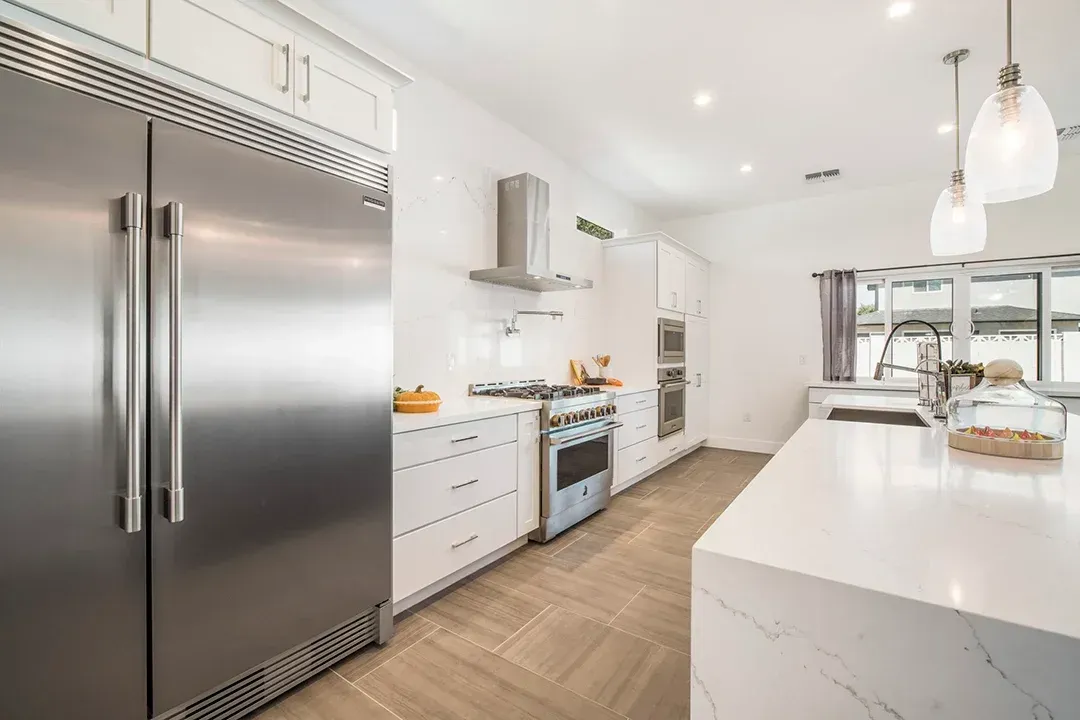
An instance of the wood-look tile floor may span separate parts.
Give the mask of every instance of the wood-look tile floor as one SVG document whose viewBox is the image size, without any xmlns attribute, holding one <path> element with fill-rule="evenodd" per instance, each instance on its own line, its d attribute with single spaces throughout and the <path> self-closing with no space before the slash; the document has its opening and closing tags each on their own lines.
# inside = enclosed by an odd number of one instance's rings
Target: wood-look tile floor
<svg viewBox="0 0 1080 720">
<path fill-rule="evenodd" d="M 609 507 L 544 545 L 532 543 L 397 618 L 394 638 L 383 647 L 368 647 L 274 703 L 248 720 L 549 720 L 675 720 L 689 717 L 690 559 L 692 545 L 768 461 L 769 456 L 701 448 L 615 497 Z"/>
</svg>

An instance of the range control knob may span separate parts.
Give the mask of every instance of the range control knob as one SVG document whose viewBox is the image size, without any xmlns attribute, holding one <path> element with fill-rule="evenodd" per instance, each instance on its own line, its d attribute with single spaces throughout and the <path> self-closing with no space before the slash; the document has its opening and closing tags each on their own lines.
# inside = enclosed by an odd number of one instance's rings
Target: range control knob
<svg viewBox="0 0 1080 720">
<path fill-rule="evenodd" d="M 563 420 L 563 416 L 560 414 L 555 414 L 550 419 L 550 425 L 553 427 L 558 427 L 562 424 Z"/>
</svg>

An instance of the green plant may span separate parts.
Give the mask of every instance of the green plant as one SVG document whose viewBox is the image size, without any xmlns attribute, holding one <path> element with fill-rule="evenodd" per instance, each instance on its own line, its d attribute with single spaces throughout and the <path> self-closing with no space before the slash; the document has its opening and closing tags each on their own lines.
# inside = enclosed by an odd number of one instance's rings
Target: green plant
<svg viewBox="0 0 1080 720">
<path fill-rule="evenodd" d="M 861 316 L 869 314 L 877 311 L 877 307 L 873 304 L 868 303 L 859 305 L 857 311 L 857 315 Z"/>
</svg>

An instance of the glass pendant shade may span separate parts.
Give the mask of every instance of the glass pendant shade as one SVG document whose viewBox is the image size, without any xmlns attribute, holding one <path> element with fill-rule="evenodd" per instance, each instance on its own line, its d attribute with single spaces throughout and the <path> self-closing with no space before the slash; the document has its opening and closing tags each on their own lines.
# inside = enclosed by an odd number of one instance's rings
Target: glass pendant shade
<svg viewBox="0 0 1080 720">
<path fill-rule="evenodd" d="M 939 197 L 932 216 L 930 234 L 932 254 L 936 256 L 948 256 L 969 254 L 982 251 L 985 247 L 987 232 L 987 223 L 985 209 L 982 203 L 961 185 L 958 198 L 956 184 L 942 191 Z"/>
<path fill-rule="evenodd" d="M 984 102 L 975 121 L 967 146 L 965 168 L 971 183 L 981 188 L 984 203 L 997 203 L 1023 199 L 1044 193 L 1053 188 L 1056 179 L 1059 149 L 1056 127 L 1048 107 L 1036 89 L 1025 84 L 1000 89 Z"/>
</svg>

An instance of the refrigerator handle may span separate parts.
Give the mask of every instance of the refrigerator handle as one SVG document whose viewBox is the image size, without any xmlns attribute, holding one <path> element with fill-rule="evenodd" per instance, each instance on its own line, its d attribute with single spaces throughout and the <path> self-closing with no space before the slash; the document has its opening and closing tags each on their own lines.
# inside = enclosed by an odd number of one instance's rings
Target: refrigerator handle
<svg viewBox="0 0 1080 720">
<path fill-rule="evenodd" d="M 181 383 L 181 364 L 182 336 L 181 332 L 183 205 L 177 202 L 169 202 L 164 209 L 165 232 L 170 242 L 169 263 L 169 417 L 170 460 L 168 485 L 165 490 L 165 518 L 172 523 L 178 523 L 184 520 L 184 494 L 182 456 L 183 442 L 183 429 Z"/>
<path fill-rule="evenodd" d="M 141 468 L 142 464 L 143 429 L 141 407 L 141 379 L 142 335 L 140 326 L 142 289 L 142 252 L 141 233 L 143 225 L 143 198 L 141 194 L 129 192 L 122 199 L 122 227 L 126 234 L 126 345 L 127 349 L 126 368 L 126 486 L 124 495 L 120 499 L 120 525 L 126 533 L 139 533 L 142 528 Z"/>
</svg>

